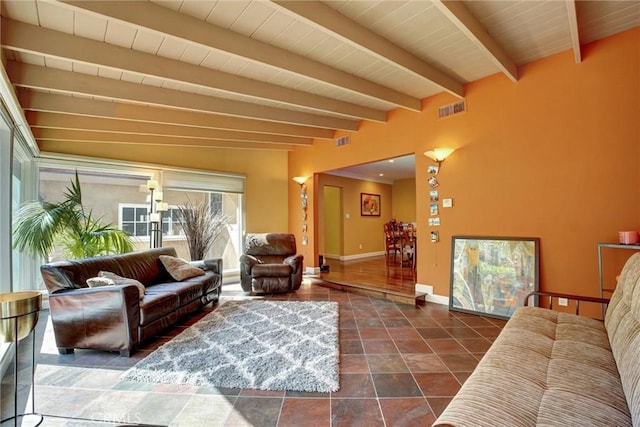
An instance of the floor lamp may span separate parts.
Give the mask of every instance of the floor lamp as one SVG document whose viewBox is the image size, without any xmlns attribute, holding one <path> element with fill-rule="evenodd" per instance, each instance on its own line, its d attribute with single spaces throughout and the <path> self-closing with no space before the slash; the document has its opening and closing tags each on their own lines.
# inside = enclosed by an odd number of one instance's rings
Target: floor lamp
<svg viewBox="0 0 640 427">
<path fill-rule="evenodd" d="M 42 293 L 35 291 L 26 291 L 0 294 L 0 342 L 14 342 L 13 397 L 14 411 L 12 416 L 0 420 L 0 425 L 13 421 L 13 426 L 23 425 L 27 416 L 32 417 L 32 426 L 39 426 L 43 421 L 43 416 L 35 412 L 35 399 L 34 394 L 35 380 L 35 334 L 33 330 L 37 324 L 42 303 Z M 32 334 L 31 382 L 30 394 L 31 400 L 31 412 L 18 414 L 18 365 L 19 341 Z M 17 423 L 19 419 L 23 419 L 21 423 Z"/>
<path fill-rule="evenodd" d="M 158 183 L 156 180 L 147 180 L 147 188 L 150 192 L 149 202 L 150 200 L 150 209 L 148 218 L 149 220 L 149 226 L 150 248 L 157 248 L 162 247 L 162 237 L 163 233 L 162 226 L 162 213 L 168 210 L 168 204 L 162 202 L 163 196 L 163 192 L 159 190 Z"/>
</svg>

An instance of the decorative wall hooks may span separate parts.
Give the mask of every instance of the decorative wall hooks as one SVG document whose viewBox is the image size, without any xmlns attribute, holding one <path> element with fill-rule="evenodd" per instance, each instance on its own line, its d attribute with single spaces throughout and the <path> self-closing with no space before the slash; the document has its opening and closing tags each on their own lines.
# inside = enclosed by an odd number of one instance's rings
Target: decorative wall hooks
<svg viewBox="0 0 640 427">
<path fill-rule="evenodd" d="M 306 221 L 307 219 L 308 197 L 306 184 L 305 184 L 308 178 L 301 176 L 297 176 L 292 179 L 300 185 L 300 192 L 302 211 L 302 218 L 303 222 L 302 227 L 302 245 L 308 245 L 307 227 L 308 229 Z"/>
</svg>

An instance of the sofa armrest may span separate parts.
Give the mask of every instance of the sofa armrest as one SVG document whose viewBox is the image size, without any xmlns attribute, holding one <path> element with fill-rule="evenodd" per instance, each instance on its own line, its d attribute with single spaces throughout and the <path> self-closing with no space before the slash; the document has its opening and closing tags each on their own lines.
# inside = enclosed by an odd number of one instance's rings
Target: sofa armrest
<svg viewBox="0 0 640 427">
<path fill-rule="evenodd" d="M 300 253 L 295 255 L 284 258 L 283 263 L 288 265 L 292 268 L 291 281 L 292 290 L 298 290 L 302 284 L 303 270 L 303 261 L 304 257 Z"/>
<path fill-rule="evenodd" d="M 128 285 L 120 286 L 116 285 L 93 288 L 87 288 L 59 291 L 49 295 L 49 307 L 57 345 L 59 349 L 71 350 L 75 348 L 93 348 L 111 351 L 119 351 L 124 354 L 129 353 L 138 342 L 138 327 L 140 320 L 140 294 L 136 285 Z"/>
<path fill-rule="evenodd" d="M 239 261 L 240 272 L 241 286 L 244 292 L 251 292 L 252 286 L 251 287 L 252 278 L 251 274 L 253 266 L 261 263 L 261 261 L 254 256 L 244 254 L 240 256 Z"/>
<path fill-rule="evenodd" d="M 239 261 L 241 271 L 243 271 L 248 274 L 251 274 L 251 270 L 254 265 L 263 263 L 258 259 L 255 256 L 249 255 L 244 254 L 240 256 Z"/>
<path fill-rule="evenodd" d="M 553 309 L 553 299 L 564 298 L 570 300 L 575 301 L 575 314 L 579 315 L 580 302 L 598 303 L 603 305 L 606 307 L 609 303 L 610 299 L 604 298 L 594 297 L 560 293 L 552 292 L 537 291 L 533 291 L 526 296 L 524 302 L 525 306 L 529 305 L 530 297 L 544 297 L 548 298 L 549 304 L 549 309 Z"/>
<path fill-rule="evenodd" d="M 193 261 L 189 262 L 190 265 L 200 268 L 206 271 L 211 271 L 220 275 L 222 275 L 223 269 L 223 260 L 220 258 L 216 258 L 214 259 L 208 259 Z"/>
<path fill-rule="evenodd" d="M 283 263 L 291 266 L 293 274 L 295 274 L 300 273 L 302 268 L 303 262 L 303 255 L 299 254 L 295 254 L 297 255 L 290 256 L 284 259 Z"/>
</svg>

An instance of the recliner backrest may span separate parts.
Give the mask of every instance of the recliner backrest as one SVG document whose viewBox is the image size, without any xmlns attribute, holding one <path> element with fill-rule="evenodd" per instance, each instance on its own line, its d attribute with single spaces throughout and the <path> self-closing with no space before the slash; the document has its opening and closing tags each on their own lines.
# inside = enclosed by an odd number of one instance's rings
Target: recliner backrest
<svg viewBox="0 0 640 427">
<path fill-rule="evenodd" d="M 245 254 L 255 256 L 260 258 L 265 262 L 269 262 L 267 257 L 275 257 L 272 259 L 279 259 L 296 254 L 296 248 L 295 235 L 286 233 L 251 233 L 246 235 L 244 248 Z"/>
</svg>

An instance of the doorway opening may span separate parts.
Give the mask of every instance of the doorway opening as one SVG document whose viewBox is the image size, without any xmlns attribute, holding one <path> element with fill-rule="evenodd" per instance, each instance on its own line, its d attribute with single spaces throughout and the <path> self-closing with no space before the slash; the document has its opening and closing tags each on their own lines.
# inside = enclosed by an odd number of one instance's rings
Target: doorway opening
<svg viewBox="0 0 640 427">
<path fill-rule="evenodd" d="M 388 263 L 385 254 L 384 224 L 392 219 L 401 222 L 416 223 L 415 154 L 400 157 L 321 173 L 318 177 L 320 196 L 317 222 L 319 227 L 319 251 L 330 270 L 323 273 L 324 280 L 379 289 L 406 294 L 415 295 L 416 269 L 408 268 L 400 262 L 396 264 Z M 380 196 L 380 214 L 374 216 L 361 213 L 360 199 L 363 194 L 374 194 Z"/>
</svg>

